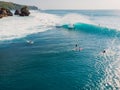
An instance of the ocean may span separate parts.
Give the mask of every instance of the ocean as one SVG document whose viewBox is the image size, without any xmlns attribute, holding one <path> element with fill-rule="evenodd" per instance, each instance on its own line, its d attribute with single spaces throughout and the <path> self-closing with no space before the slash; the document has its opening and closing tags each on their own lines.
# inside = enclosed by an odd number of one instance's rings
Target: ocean
<svg viewBox="0 0 120 90">
<path fill-rule="evenodd" d="M 34 90 L 32 89 L 39 90 L 119 90 L 120 88 L 120 28 L 120 10 L 45 10 L 39 11 L 31 11 L 31 15 L 28 17 L 22 17 L 16 16 L 10 17 L 6 17 L 0 20 L 0 90 Z"/>
</svg>

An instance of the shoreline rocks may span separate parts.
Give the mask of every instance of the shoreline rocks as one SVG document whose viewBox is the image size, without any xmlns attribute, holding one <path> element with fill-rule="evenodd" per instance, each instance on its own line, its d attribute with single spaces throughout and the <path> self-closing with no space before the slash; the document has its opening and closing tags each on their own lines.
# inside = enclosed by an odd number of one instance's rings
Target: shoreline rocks
<svg viewBox="0 0 120 90">
<path fill-rule="evenodd" d="M 0 18 L 9 16 L 13 16 L 12 12 L 8 9 L 4 8 L 0 8 Z"/>
<path fill-rule="evenodd" d="M 14 14 L 14 15 L 25 16 L 29 16 L 30 14 L 29 10 L 27 6 L 22 7 L 20 10 L 16 10 Z M 0 7 L 0 18 L 1 18 L 9 16 L 13 16 L 13 13 L 8 9 Z"/>
<path fill-rule="evenodd" d="M 20 10 L 16 10 L 14 14 L 14 15 L 25 16 L 29 16 L 30 14 L 29 10 L 27 6 L 22 7 Z"/>
<path fill-rule="evenodd" d="M 18 11 L 17 9 L 14 14 L 15 15 L 19 15 L 20 13 L 19 9 Z"/>
</svg>

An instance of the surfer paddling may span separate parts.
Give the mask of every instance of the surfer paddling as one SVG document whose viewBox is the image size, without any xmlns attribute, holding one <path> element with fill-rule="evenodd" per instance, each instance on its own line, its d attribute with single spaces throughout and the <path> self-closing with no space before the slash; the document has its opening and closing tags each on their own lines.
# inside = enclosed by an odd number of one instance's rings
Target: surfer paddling
<svg viewBox="0 0 120 90">
<path fill-rule="evenodd" d="M 82 48 L 77 46 L 79 45 L 75 44 L 75 50 L 78 51 L 82 51 L 84 49 Z"/>
<path fill-rule="evenodd" d="M 78 45 L 76 43 L 75 45 L 75 49 L 77 52 L 77 49 Z"/>
</svg>

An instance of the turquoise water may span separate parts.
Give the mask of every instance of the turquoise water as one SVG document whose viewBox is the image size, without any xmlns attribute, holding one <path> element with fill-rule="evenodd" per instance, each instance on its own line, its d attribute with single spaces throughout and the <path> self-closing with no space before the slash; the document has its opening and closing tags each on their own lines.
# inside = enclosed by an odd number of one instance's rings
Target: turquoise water
<svg viewBox="0 0 120 90">
<path fill-rule="evenodd" d="M 74 23 L 77 28 L 71 29 L 62 27 L 60 28 L 53 27 L 44 32 L 40 32 L 28 35 L 25 37 L 9 40 L 5 40 L 0 42 L 0 90 L 34 90 L 32 89 L 39 90 L 120 90 L 120 72 L 119 68 L 120 64 L 120 58 L 119 54 L 120 50 L 119 44 L 120 45 L 119 29 L 115 26 L 117 26 L 116 24 L 112 25 L 116 27 L 116 28 L 100 26 L 92 24 L 84 23 L 80 27 L 81 23 Z M 99 22 L 102 26 L 103 24 L 98 20 L 98 16 L 101 20 L 105 19 L 104 17 L 114 18 L 115 15 L 118 16 L 118 14 L 111 15 L 112 11 L 108 12 L 107 17 L 105 11 L 100 17 L 99 13 L 102 11 L 91 11 L 95 15 L 90 17 L 92 21 Z M 71 11 L 42 11 L 44 12 L 57 15 L 61 16 L 65 15 Z M 90 11 L 85 11 L 72 11 L 75 13 L 87 15 Z M 76 44 L 83 49 L 80 51 L 75 49 Z M 103 25 L 111 25 L 112 23 L 107 20 Z M 25 41 L 30 40 L 34 41 L 34 44 L 30 44 Z M 105 48 L 106 52 L 104 55 L 102 52 Z M 98 13 L 97 15 L 94 13 Z"/>
</svg>

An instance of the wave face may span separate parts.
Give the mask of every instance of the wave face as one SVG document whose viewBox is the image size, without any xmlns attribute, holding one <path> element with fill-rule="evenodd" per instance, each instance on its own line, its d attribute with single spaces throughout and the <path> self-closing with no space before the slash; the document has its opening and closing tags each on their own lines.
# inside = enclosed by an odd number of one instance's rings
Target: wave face
<svg viewBox="0 0 120 90">
<path fill-rule="evenodd" d="M 70 29 L 71 31 L 71 29 L 83 31 L 88 33 L 92 33 L 104 35 L 105 35 L 113 36 L 118 35 L 119 37 L 120 33 L 117 29 L 108 28 L 106 27 L 102 27 L 99 25 L 95 25 L 83 23 L 76 23 L 74 24 L 67 24 L 61 25 L 61 28 Z"/>
<path fill-rule="evenodd" d="M 61 21 L 56 27 L 68 29 L 71 29 L 83 31 L 87 33 L 91 33 L 105 35 L 114 36 L 118 35 L 116 36 L 120 36 L 120 25 L 117 23 L 120 23 L 119 19 L 120 17 L 120 15 L 119 15 L 114 12 L 115 13 L 110 13 L 110 15 L 103 15 L 99 14 L 99 15 L 95 13 L 90 14 L 90 13 L 88 14 L 87 12 L 87 14 L 82 12 L 80 13 L 79 11 L 79 14 L 68 14 L 62 17 L 64 18 L 61 18 Z M 101 10 L 100 12 L 102 12 Z"/>
</svg>

